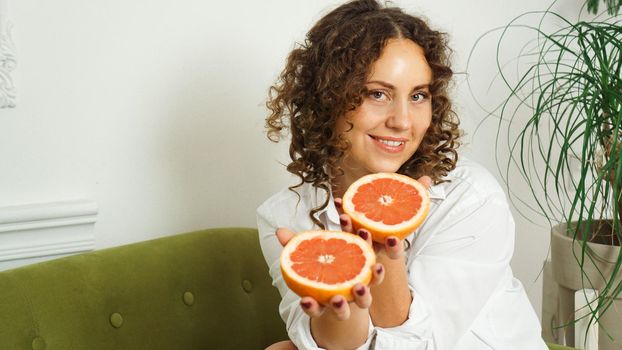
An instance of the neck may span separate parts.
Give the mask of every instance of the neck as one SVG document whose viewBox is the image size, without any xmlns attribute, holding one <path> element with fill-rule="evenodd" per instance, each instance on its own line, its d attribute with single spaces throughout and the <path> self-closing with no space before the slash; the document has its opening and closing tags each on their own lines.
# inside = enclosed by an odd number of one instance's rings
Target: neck
<svg viewBox="0 0 622 350">
<path fill-rule="evenodd" d="M 349 186 L 358 179 L 365 174 L 360 174 L 344 169 L 344 174 L 334 179 L 331 184 L 331 187 L 333 198 L 342 198 Z"/>
</svg>

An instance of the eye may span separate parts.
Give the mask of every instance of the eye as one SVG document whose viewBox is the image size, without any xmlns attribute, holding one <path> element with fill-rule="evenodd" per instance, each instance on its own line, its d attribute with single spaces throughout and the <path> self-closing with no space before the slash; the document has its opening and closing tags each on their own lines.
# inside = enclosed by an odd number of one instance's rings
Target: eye
<svg viewBox="0 0 622 350">
<path fill-rule="evenodd" d="M 424 92 L 418 92 L 413 95 L 412 98 L 414 102 L 422 102 L 429 98 L 429 94 Z"/>
<path fill-rule="evenodd" d="M 369 92 L 369 96 L 373 99 L 375 100 L 382 101 L 387 100 L 388 98 L 385 92 L 380 90 L 373 90 Z"/>
</svg>

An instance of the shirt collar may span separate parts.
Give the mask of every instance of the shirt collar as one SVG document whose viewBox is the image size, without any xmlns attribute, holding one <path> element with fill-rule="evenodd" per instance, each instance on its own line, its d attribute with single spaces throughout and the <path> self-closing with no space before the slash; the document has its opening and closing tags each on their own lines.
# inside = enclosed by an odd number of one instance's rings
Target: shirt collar
<svg viewBox="0 0 622 350">
<path fill-rule="evenodd" d="M 429 193 L 430 199 L 434 199 L 443 200 L 446 198 L 445 187 L 443 183 L 439 184 L 437 184 L 430 187 L 429 189 Z"/>
<path fill-rule="evenodd" d="M 327 219 L 331 221 L 334 224 L 339 224 L 339 214 L 336 208 L 333 196 L 331 189 L 327 194 L 325 190 L 318 188 L 314 187 L 310 184 L 307 183 L 308 189 L 310 196 L 311 196 L 313 205 L 312 208 L 322 205 L 326 199 L 326 196 L 329 196 L 329 199 L 327 207 L 315 213 L 315 218 L 323 222 L 322 215 L 326 215 Z"/>
<path fill-rule="evenodd" d="M 451 172 L 444 177 L 443 176 L 443 181 L 434 185 L 429 188 L 429 194 L 431 199 L 436 200 L 442 200 L 446 199 L 446 190 L 452 182 L 455 178 Z"/>
</svg>

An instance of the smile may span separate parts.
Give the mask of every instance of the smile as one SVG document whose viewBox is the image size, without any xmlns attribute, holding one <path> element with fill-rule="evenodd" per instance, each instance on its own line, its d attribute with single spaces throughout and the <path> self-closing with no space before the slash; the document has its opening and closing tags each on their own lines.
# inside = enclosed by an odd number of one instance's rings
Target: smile
<svg viewBox="0 0 622 350">
<path fill-rule="evenodd" d="M 379 137 L 370 135 L 370 136 L 377 146 L 379 146 L 381 149 L 390 153 L 397 153 L 402 151 L 405 147 L 406 139 L 392 138 Z"/>
<path fill-rule="evenodd" d="M 396 147 L 401 145 L 405 143 L 404 142 L 392 141 L 387 140 L 377 139 L 378 141 L 383 143 L 389 146 Z"/>
</svg>

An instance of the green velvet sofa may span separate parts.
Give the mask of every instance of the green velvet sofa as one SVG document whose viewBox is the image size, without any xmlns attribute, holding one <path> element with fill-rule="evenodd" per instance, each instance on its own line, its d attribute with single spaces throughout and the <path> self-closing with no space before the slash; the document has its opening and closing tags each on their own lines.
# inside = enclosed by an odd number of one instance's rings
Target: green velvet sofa
<svg viewBox="0 0 622 350">
<path fill-rule="evenodd" d="M 142 350 L 263 349 L 270 344 L 287 338 L 284 325 L 278 314 L 279 294 L 272 284 L 258 244 L 256 229 L 246 228 L 221 228 L 182 234 L 68 257 L 0 272 L 0 350 Z"/>
<path fill-rule="evenodd" d="M 224 228 L 188 233 L 59 259 L 6 271 L 0 273 L 0 350 L 139 350 L 262 349 L 270 344 L 287 338 L 284 325 L 278 314 L 279 293 L 271 284 L 266 265 L 259 248 L 256 230 L 245 228 Z"/>
</svg>

